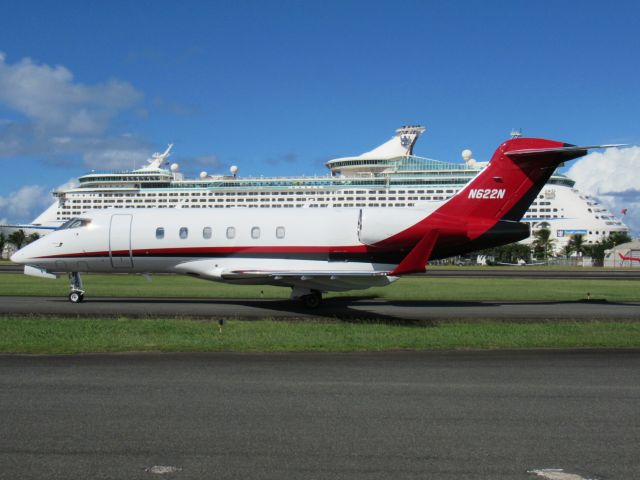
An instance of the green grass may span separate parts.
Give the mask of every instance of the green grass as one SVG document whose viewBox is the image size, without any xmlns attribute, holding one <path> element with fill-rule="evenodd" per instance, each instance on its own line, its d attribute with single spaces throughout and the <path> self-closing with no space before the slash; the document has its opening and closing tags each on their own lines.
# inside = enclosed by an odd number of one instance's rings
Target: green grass
<svg viewBox="0 0 640 480">
<path fill-rule="evenodd" d="M 191 352 L 229 351 L 240 352 L 330 352 L 439 349 L 558 348 L 640 348 L 640 322 L 564 322 L 519 324 L 498 322 L 462 323 L 447 323 L 423 326 L 307 321 L 228 321 L 220 334 L 217 323 L 185 319 L 60 319 L 33 317 L 27 318 L 0 316 L 0 353 L 73 354 L 85 352 L 117 352 L 134 351 Z"/>
<path fill-rule="evenodd" d="M 22 317 L 7 315 L 0 317 L 0 352 L 11 353 L 60 354 L 64 353 L 144 351 L 183 351 L 291 352 L 308 351 L 322 352 L 443 349 L 554 348 L 640 348 L 640 322 L 560 322 L 516 323 L 491 321 L 416 325 L 374 323 L 306 321 L 249 321 L 229 320 L 221 334 L 216 323 L 190 319 L 76 319 L 48 317 Z M 472 278 L 414 277 L 403 279 L 387 287 L 341 293 L 331 293 L 326 296 L 370 296 L 392 300 L 423 301 L 573 301 L 585 298 L 588 292 L 596 300 L 640 302 L 640 280 L 496 278 Z M 262 286 L 236 286 L 171 275 L 154 276 L 151 283 L 139 275 L 84 275 L 87 296 L 138 297 L 268 298 L 288 298 L 290 289 Z M 66 277 L 52 281 L 16 274 L 2 274 L 0 278 L 0 295 L 67 296 L 68 288 Z"/>
<path fill-rule="evenodd" d="M 509 278 L 453 278 L 427 277 L 404 278 L 389 286 L 341 293 L 329 293 L 327 297 L 367 295 L 392 300 L 457 301 L 573 301 L 583 299 L 590 293 L 592 298 L 613 301 L 640 301 L 640 281 L 634 280 Z M 263 286 L 237 286 L 200 280 L 182 276 L 166 275 L 154 276 L 151 282 L 138 275 L 83 275 L 88 297 L 153 297 L 240 298 L 289 298 L 289 288 Z M 16 273 L 0 275 L 0 295 L 33 296 L 66 296 L 69 292 L 66 276 L 55 280 L 40 279 Z"/>
</svg>

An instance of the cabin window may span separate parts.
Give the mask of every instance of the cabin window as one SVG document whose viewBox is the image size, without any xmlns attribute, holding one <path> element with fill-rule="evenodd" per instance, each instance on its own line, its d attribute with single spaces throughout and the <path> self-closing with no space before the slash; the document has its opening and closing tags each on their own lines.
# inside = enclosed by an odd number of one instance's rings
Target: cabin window
<svg viewBox="0 0 640 480">
<path fill-rule="evenodd" d="M 182 239 L 186 239 L 188 236 L 188 228 L 186 227 L 181 227 L 179 230 L 179 237 Z"/>
<path fill-rule="evenodd" d="M 236 227 L 228 227 L 226 231 L 226 236 L 228 239 L 232 239 L 235 238 L 236 233 L 235 228 Z"/>
<path fill-rule="evenodd" d="M 259 239 L 260 237 L 260 227 L 253 226 L 251 230 L 251 238 L 254 239 Z"/>
<path fill-rule="evenodd" d="M 278 226 L 276 229 L 276 237 L 279 239 L 283 239 L 285 236 L 285 227 L 283 226 Z"/>
<path fill-rule="evenodd" d="M 212 236 L 212 228 L 208 226 L 203 228 L 203 238 L 206 239 L 210 239 Z"/>
<path fill-rule="evenodd" d="M 163 227 L 158 227 L 156 230 L 156 238 L 159 239 L 163 239 L 165 234 L 165 231 Z"/>
</svg>

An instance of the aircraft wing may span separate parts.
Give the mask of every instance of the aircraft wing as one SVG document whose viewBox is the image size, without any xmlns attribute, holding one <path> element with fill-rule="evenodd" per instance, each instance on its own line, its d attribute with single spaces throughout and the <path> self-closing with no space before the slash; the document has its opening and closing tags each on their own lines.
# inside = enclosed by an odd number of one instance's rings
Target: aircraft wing
<svg viewBox="0 0 640 480">
<path fill-rule="evenodd" d="M 266 283 L 277 286 L 287 286 L 295 288 L 306 288 L 314 290 L 341 290 L 362 289 L 374 286 L 383 286 L 396 281 L 398 277 L 389 275 L 389 272 L 336 271 L 332 272 L 322 271 L 271 271 L 249 270 L 234 270 L 222 272 L 220 276 L 223 281 L 231 283 L 246 284 L 262 284 Z"/>
<path fill-rule="evenodd" d="M 222 272 L 221 276 L 223 279 L 246 278 L 270 278 L 278 280 L 286 278 L 297 278 L 305 280 L 316 277 L 321 278 L 337 279 L 343 277 L 373 277 L 388 276 L 389 272 L 385 271 L 366 272 L 360 271 L 341 271 L 337 272 L 317 271 L 289 271 L 249 270 L 234 270 Z"/>
<path fill-rule="evenodd" d="M 398 279 L 387 271 L 337 270 L 327 271 L 320 270 L 250 269 L 243 268 L 233 269 L 218 268 L 212 267 L 211 262 L 207 260 L 197 260 L 195 261 L 185 262 L 175 267 L 176 273 L 186 274 L 209 280 L 240 284 L 269 284 L 277 286 L 284 286 L 306 288 L 314 290 L 343 290 L 367 288 L 373 286 L 384 286 Z"/>
</svg>

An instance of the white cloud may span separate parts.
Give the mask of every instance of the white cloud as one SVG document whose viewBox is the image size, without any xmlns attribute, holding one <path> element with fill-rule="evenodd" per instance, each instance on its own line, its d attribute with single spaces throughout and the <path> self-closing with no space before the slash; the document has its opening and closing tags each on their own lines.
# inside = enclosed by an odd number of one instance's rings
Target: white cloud
<svg viewBox="0 0 640 480">
<path fill-rule="evenodd" d="M 12 192 L 6 196 L 0 196 L 0 215 L 3 219 L 3 223 L 25 223 L 30 221 L 40 213 L 54 201 L 51 194 L 46 188 L 39 185 L 25 185 L 17 191 Z"/>
<path fill-rule="evenodd" d="M 136 112 L 144 95 L 128 83 L 113 79 L 90 85 L 76 82 L 70 69 L 59 65 L 54 67 L 25 58 L 13 64 L 6 62 L 6 56 L 0 52 L 0 103 L 15 114 L 17 118 L 0 120 L 0 156 L 9 157 L 28 155 L 43 157 L 48 163 L 66 165 L 82 162 L 90 168 L 112 168 L 129 167 L 148 154 L 150 149 L 140 138 L 129 135 L 114 135 L 109 128 L 114 117 L 125 112 Z"/>
<path fill-rule="evenodd" d="M 84 164 L 89 167 L 96 170 L 107 169 L 128 169 L 139 168 L 146 165 L 145 160 L 149 158 L 148 149 L 140 147 L 134 147 L 128 148 L 116 145 L 110 147 L 106 146 L 101 149 L 96 149 L 86 152 L 83 156 Z"/>
<path fill-rule="evenodd" d="M 594 152 L 576 161 L 567 172 L 568 176 L 576 181 L 576 186 L 580 191 L 596 197 L 612 211 L 616 216 L 621 217 L 621 211 L 627 208 L 627 214 L 622 218 L 636 236 L 640 233 L 640 145 L 627 148 L 611 148 L 601 152 Z"/>
<path fill-rule="evenodd" d="M 44 131 L 85 135 L 104 132 L 110 119 L 121 111 L 133 107 L 142 99 L 142 94 L 128 83 L 113 79 L 94 85 L 87 85 L 76 82 L 70 70 L 60 65 L 53 67 L 47 65 L 34 63 L 29 57 L 12 64 L 5 63 L 5 55 L 0 55 L 0 101 L 15 111 L 25 116 L 39 129 Z"/>
</svg>

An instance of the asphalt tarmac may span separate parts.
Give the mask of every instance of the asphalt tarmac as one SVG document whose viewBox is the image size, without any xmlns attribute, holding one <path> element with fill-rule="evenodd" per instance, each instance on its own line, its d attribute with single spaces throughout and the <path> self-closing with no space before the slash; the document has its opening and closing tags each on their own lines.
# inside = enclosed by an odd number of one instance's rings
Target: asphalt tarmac
<svg viewBox="0 0 640 480">
<path fill-rule="evenodd" d="M 5 479 L 232 479 L 376 479 L 511 480 L 541 478 L 527 472 L 555 468 L 580 476 L 543 478 L 636 479 L 640 468 L 638 448 L 640 441 L 640 351 L 401 352 L 362 354 L 151 354 L 52 356 L 0 356 L 0 410 L 2 417 L 0 441 L 0 478 Z"/>
<path fill-rule="evenodd" d="M 307 310 L 298 302 L 286 300 L 256 299 L 237 299 L 133 298 L 105 298 L 88 296 L 81 304 L 72 304 L 64 297 L 0 297 L 0 314 L 100 317 L 126 316 L 133 317 L 165 316 L 176 317 L 257 319 L 270 318 L 278 319 L 297 318 L 317 319 L 322 318 L 350 320 L 355 319 L 365 319 L 394 322 L 401 321 L 411 322 L 492 319 L 516 321 L 543 320 L 640 320 L 640 302 L 624 302 L 618 303 L 597 301 L 553 302 L 512 302 L 478 301 L 443 302 L 433 301 L 392 301 L 374 298 L 354 297 L 326 299 L 319 309 Z"/>
</svg>

